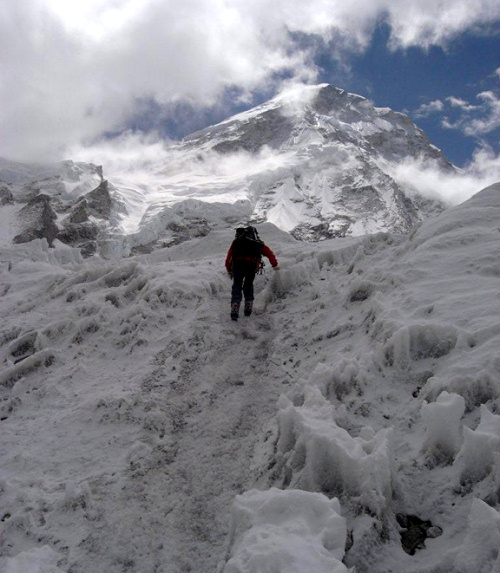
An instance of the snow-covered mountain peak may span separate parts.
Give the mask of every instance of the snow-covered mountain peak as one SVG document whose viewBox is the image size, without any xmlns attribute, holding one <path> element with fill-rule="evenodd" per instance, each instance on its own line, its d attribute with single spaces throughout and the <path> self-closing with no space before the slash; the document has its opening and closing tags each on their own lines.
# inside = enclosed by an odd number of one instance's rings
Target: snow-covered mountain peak
<svg viewBox="0 0 500 573">
<path fill-rule="evenodd" d="M 93 219 L 92 246 L 85 243 L 88 229 L 72 228 L 63 237 L 79 235 L 77 245 L 84 245 L 87 253 L 98 251 L 106 256 L 123 256 L 140 249 L 150 250 L 208 232 L 210 228 L 227 227 L 241 221 L 270 222 L 301 240 L 316 241 L 334 237 L 355 236 L 382 231 L 406 233 L 418 222 L 442 208 L 437 202 L 424 200 L 411 189 L 411 193 L 392 176 L 400 163 L 419 160 L 446 171 L 454 170 L 437 148 L 430 144 L 423 132 L 405 115 L 386 108 L 376 108 L 369 100 L 327 84 L 291 88 L 267 102 L 193 134 L 163 150 L 160 156 L 136 169 L 127 166 L 104 173 L 96 167 L 67 162 L 48 168 L 19 168 L 0 163 L 0 177 L 15 200 L 30 196 L 26 188 L 49 195 L 57 226 L 64 225 L 64 215 L 74 209 L 87 193 L 101 185 L 105 178 L 111 209 L 105 222 Z M 26 169 L 34 177 L 28 182 Z"/>
<path fill-rule="evenodd" d="M 200 147 L 206 147 L 225 154 L 239 150 L 257 152 L 263 145 L 280 150 L 294 149 L 298 152 L 311 143 L 318 145 L 351 144 L 375 157 L 381 156 L 391 160 L 416 155 L 439 161 L 445 169 L 452 168 L 439 151 L 429 143 L 424 133 L 405 115 L 387 108 L 377 108 L 367 99 L 327 84 L 315 86 L 302 86 L 287 90 L 268 102 L 186 137 L 184 142 Z M 392 140 L 394 145 L 388 145 L 388 140 Z"/>
</svg>

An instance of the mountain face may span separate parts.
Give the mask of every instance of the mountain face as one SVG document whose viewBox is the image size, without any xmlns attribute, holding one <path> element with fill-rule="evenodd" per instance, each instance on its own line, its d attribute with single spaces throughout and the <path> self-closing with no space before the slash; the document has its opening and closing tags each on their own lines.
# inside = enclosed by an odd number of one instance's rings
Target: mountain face
<svg viewBox="0 0 500 573">
<path fill-rule="evenodd" d="M 21 166 L 7 162 L 0 162 L 0 202 L 16 214 L 16 242 L 46 237 L 50 244 L 56 239 L 81 248 L 85 256 L 98 252 L 106 256 L 122 256 L 134 252 L 144 252 L 207 234 L 212 227 L 226 227 L 242 221 L 270 222 L 301 240 L 316 241 L 334 237 L 357 236 L 383 231 L 405 233 L 430 214 L 442 210 L 441 204 L 409 193 L 391 177 L 392 167 L 407 160 L 419 160 L 437 165 L 444 171 L 453 171 L 453 167 L 408 117 L 387 108 L 376 108 L 366 99 L 328 85 L 303 87 L 192 135 L 166 149 L 164 157 L 148 164 L 147 170 L 106 174 L 106 181 L 100 167 L 67 161 L 55 166 Z"/>
<path fill-rule="evenodd" d="M 211 150 L 221 154 L 244 152 L 256 155 L 265 147 L 286 160 L 287 167 L 254 177 L 247 188 L 254 207 L 252 215 L 255 219 L 270 221 L 300 239 L 313 240 L 363 234 L 387 230 L 406 233 L 416 222 L 440 207 L 421 198 L 410 200 L 403 189 L 391 178 L 384 167 L 411 158 L 435 162 L 445 171 L 453 170 L 440 151 L 429 143 L 424 133 L 406 116 L 386 108 L 376 108 L 366 99 L 328 85 L 306 88 L 294 96 L 276 98 L 263 105 L 185 138 L 186 144 L 197 150 Z"/>
</svg>

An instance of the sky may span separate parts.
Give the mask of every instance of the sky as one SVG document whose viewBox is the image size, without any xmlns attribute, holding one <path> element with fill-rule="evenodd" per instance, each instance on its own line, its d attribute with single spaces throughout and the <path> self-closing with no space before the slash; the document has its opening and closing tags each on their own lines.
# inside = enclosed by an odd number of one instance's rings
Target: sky
<svg viewBox="0 0 500 573">
<path fill-rule="evenodd" d="M 500 120 L 500 0 L 350 0 L 251 0 L 74 0 L 3 0 L 0 7 L 0 157 L 17 160 L 69 159 L 72 152 L 131 134 L 135 140 L 168 142 L 269 99 L 291 83 L 328 83 L 369 98 L 376 105 L 407 113 L 454 164 L 469 170 L 494 170 L 500 180 L 499 150 Z"/>
</svg>

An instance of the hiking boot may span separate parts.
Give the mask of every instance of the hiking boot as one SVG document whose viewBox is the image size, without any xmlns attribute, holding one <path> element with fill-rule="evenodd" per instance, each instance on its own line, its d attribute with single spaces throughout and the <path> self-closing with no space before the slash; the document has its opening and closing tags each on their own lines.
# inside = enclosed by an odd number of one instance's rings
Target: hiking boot
<svg viewBox="0 0 500 573">
<path fill-rule="evenodd" d="M 247 301 L 245 302 L 244 311 L 244 315 L 246 316 L 250 316 L 252 313 L 253 305 L 253 301 Z"/>
<path fill-rule="evenodd" d="M 238 303 L 235 303 L 231 304 L 231 311 L 230 315 L 232 320 L 237 321 L 239 316 L 239 310 L 240 306 Z"/>
</svg>

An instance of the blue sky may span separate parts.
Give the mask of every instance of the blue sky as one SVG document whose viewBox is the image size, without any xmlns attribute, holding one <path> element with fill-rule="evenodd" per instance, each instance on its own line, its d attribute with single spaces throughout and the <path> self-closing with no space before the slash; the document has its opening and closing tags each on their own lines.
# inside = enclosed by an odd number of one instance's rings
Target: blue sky
<svg viewBox="0 0 500 573">
<path fill-rule="evenodd" d="M 23 160 L 62 159 L 116 138 L 118 151 L 128 133 L 131 145 L 146 146 L 186 134 L 268 99 L 290 83 L 329 83 L 371 99 L 376 106 L 407 112 L 454 164 L 479 171 L 489 170 L 500 178 L 499 139 L 500 113 L 500 2 L 496 0 L 355 0 L 183 0 L 3 0 L 0 10 L 0 156 Z"/>
<path fill-rule="evenodd" d="M 378 106 L 406 112 L 427 134 L 432 143 L 441 148 L 452 162 L 460 166 L 471 159 L 473 152 L 482 141 L 499 150 L 500 126 L 496 115 L 496 129 L 473 136 L 464 134 L 465 124 L 452 129 L 443 127 L 443 121 L 446 116 L 453 125 L 464 117 L 463 106 L 453 106 L 446 100 L 452 96 L 477 107 L 482 102 L 476 98 L 481 92 L 492 91 L 500 96 L 500 77 L 496 72 L 500 67 L 500 29 L 497 35 L 477 36 L 467 33 L 453 41 L 447 48 L 433 47 L 426 50 L 416 47 L 393 51 L 387 50 L 388 28 L 382 25 L 375 33 L 369 49 L 364 53 L 352 59 L 350 77 L 345 78 L 344 88 L 369 98 Z M 326 65 L 320 77 L 325 82 L 334 81 L 336 73 L 335 62 Z M 443 109 L 426 113 L 420 108 L 434 101 L 443 102 Z M 475 118 L 487 116 L 491 110 L 481 108 L 468 115 Z"/>
</svg>

